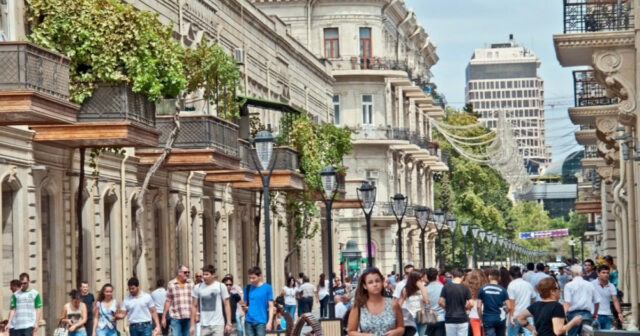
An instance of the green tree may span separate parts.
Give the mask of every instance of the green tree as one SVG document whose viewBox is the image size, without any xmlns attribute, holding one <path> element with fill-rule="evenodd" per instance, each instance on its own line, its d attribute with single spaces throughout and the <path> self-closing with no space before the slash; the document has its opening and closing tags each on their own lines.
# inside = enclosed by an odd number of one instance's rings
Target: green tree
<svg viewBox="0 0 640 336">
<path fill-rule="evenodd" d="M 551 221 L 546 210 L 545 211 L 542 204 L 535 202 L 518 201 L 512 209 L 511 214 L 512 223 L 516 232 L 524 232 L 545 230 L 549 229 Z M 551 248 L 551 238 L 538 238 L 534 239 L 517 239 L 516 242 L 530 249 L 541 250 L 545 250 Z"/>
</svg>

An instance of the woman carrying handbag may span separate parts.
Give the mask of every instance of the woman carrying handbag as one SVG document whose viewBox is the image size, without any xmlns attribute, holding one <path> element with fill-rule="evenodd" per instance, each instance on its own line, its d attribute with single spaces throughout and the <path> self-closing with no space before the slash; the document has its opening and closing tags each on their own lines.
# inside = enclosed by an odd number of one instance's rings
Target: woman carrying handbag
<svg viewBox="0 0 640 336">
<path fill-rule="evenodd" d="M 63 307 L 60 319 L 60 324 L 68 326 L 68 336 L 87 336 L 85 325 L 87 318 L 87 307 L 81 300 L 81 295 L 80 291 L 74 289 L 69 293 L 71 300 L 70 302 L 65 304 Z"/>
<path fill-rule="evenodd" d="M 423 275 L 420 271 L 412 271 L 408 277 L 406 285 L 402 290 L 401 296 L 398 302 L 401 308 L 406 301 L 406 308 L 414 319 L 417 326 L 416 330 L 411 331 L 411 328 L 405 327 L 405 335 L 409 336 L 413 336 L 417 330 L 422 328 L 422 325 L 426 324 L 426 313 L 424 307 L 430 303 L 425 285 L 424 286 Z M 420 321 L 417 320 L 419 316 Z"/>
</svg>

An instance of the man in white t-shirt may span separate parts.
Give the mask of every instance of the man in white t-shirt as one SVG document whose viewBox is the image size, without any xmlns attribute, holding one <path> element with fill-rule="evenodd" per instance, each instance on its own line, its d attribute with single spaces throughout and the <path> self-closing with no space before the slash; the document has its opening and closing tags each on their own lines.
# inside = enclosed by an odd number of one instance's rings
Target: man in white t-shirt
<svg viewBox="0 0 640 336">
<path fill-rule="evenodd" d="M 336 295 L 334 296 L 335 306 L 335 317 L 341 319 L 342 319 L 348 309 L 344 302 L 345 301 L 345 297 L 341 295 Z"/>
<path fill-rule="evenodd" d="M 222 336 L 231 332 L 231 312 L 229 300 L 229 294 L 225 286 L 220 282 L 215 281 L 215 269 L 213 265 L 208 265 L 203 268 L 202 273 L 204 282 L 193 288 L 192 295 L 193 299 L 192 303 L 190 324 L 190 334 L 194 336 L 195 330 L 195 324 L 199 321 L 201 328 L 201 336 Z"/>
<path fill-rule="evenodd" d="M 617 291 L 614 285 L 609 282 L 609 277 L 610 267 L 606 265 L 602 265 L 597 268 L 598 279 L 591 281 L 591 282 L 597 293 L 600 298 L 600 303 L 597 318 L 600 330 L 608 330 L 612 329 L 613 319 L 613 313 L 611 310 L 610 302 L 612 302 L 616 312 L 615 312 L 621 322 L 625 320 L 622 314 L 620 304 L 617 297 Z"/>
<path fill-rule="evenodd" d="M 166 301 L 166 296 L 165 281 L 162 279 L 158 279 L 156 283 L 156 289 L 151 292 L 151 296 L 158 315 L 161 316 L 163 313 L 164 306 Z M 164 327 L 166 328 L 161 328 L 162 332 L 162 335 L 168 335 L 168 327 Z"/>
<path fill-rule="evenodd" d="M 157 313 L 152 299 L 150 295 L 144 292 L 139 289 L 139 282 L 137 278 L 133 277 L 128 280 L 128 287 L 130 295 L 126 297 L 123 301 L 122 309 L 127 312 L 129 326 L 130 336 L 151 336 L 152 332 L 157 335 L 161 333 L 160 325 Z M 155 324 L 155 330 L 152 331 L 152 319 Z"/>
<path fill-rule="evenodd" d="M 521 274 L 520 267 L 516 266 L 512 266 L 509 271 L 510 274 L 513 279 L 508 286 L 507 291 L 510 301 L 512 301 L 513 311 L 509 311 L 507 327 L 508 329 L 508 336 L 517 336 L 521 333 L 525 336 L 530 336 L 533 334 L 529 330 L 521 326 L 517 321 L 516 316 L 534 302 L 535 298 L 535 291 L 529 282 L 521 278 Z M 532 323 L 532 320 L 528 322 Z"/>
</svg>

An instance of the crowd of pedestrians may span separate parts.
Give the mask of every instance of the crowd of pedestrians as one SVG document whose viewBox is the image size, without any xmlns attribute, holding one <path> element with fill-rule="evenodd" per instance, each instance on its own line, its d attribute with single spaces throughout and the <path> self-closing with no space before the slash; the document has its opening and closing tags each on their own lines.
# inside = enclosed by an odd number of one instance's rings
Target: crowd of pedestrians
<svg viewBox="0 0 640 336">
<path fill-rule="evenodd" d="M 606 256 L 599 267 L 591 260 L 552 272 L 543 264 L 527 264 L 524 270 L 516 265 L 505 268 L 442 271 L 434 268 L 419 270 L 410 265 L 404 267 L 402 276 L 391 273 L 387 278 L 376 268 L 366 268 L 357 279 L 357 286 L 353 288 L 350 277 L 320 275 L 316 284 L 303 274 L 288 279 L 276 298 L 272 286 L 264 282 L 260 268 L 254 266 L 247 271 L 248 284 L 244 288 L 235 283 L 231 274 L 227 274 L 218 282 L 215 267 L 207 265 L 191 279 L 189 267 L 182 265 L 177 268 L 176 277 L 168 282 L 159 279 L 152 293 L 144 293 L 136 277 L 127 280 L 128 294 L 120 303 L 114 296 L 114 286 L 106 283 L 94 297 L 86 281 L 69 293 L 69 301 L 61 308 L 57 330 L 62 328 L 67 336 L 119 336 L 118 321 L 126 319 L 130 336 L 221 336 L 235 333 L 248 336 L 263 336 L 269 331 L 287 329 L 286 314 L 293 318 L 313 311 L 316 303 L 321 318 L 328 317 L 329 292 L 334 294 L 335 316 L 342 319 L 346 332 L 351 336 L 519 336 L 582 335 L 582 326 L 586 324 L 602 329 L 615 329 L 624 321 L 617 284 L 618 275 L 612 258 Z M 12 293 L 9 316 L 5 328 L 10 336 L 33 336 L 37 332 L 43 304 L 40 294 L 30 287 L 29 275 L 24 273 L 10 283 Z"/>
</svg>

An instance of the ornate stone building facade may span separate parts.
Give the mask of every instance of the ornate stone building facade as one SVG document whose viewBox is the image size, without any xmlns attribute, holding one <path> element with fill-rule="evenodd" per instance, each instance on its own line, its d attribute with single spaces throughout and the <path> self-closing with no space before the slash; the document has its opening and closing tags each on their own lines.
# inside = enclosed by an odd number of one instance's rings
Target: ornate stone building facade
<svg viewBox="0 0 640 336">
<path fill-rule="evenodd" d="M 433 43 L 413 12 L 406 8 L 403 1 L 298 1 L 255 0 L 254 4 L 267 13 L 276 15 L 290 27 L 292 35 L 304 43 L 315 56 L 328 60 L 333 66 L 332 74 L 335 79 L 333 102 L 333 120 L 335 124 L 356 129 L 353 152 L 343 162 L 347 168 L 346 187 L 346 199 L 356 199 L 356 188 L 366 181 L 376 186 L 376 203 L 372 217 L 372 237 L 375 265 L 387 273 L 399 268 L 397 256 L 398 244 L 402 244 L 403 262 L 421 265 L 419 231 L 413 212 L 413 206 L 423 205 L 433 209 L 433 175 L 448 169 L 440 159 L 435 143 L 431 142 L 431 129 L 429 118 L 443 116 L 443 109 L 430 93 L 436 87 L 430 82 L 432 76 L 429 70 L 438 60 Z M 357 247 L 362 256 L 366 257 L 366 241 L 365 218 L 360 207 L 334 211 L 336 245 Z M 390 210 L 390 197 L 399 192 L 407 197 L 411 205 L 405 217 L 401 242 L 396 239 L 396 220 Z M 434 245 L 435 229 L 433 225 L 427 235 L 427 266 L 435 266 Z M 352 274 L 363 265 L 348 265 L 344 263 L 343 272 Z M 335 255 L 334 266 L 340 261 Z"/>
<path fill-rule="evenodd" d="M 596 193 L 583 193 L 576 205 L 576 210 L 593 215 L 592 220 L 600 219 L 599 224 L 588 230 L 602 254 L 614 255 L 620 273 L 619 288 L 625 292 L 625 301 L 631 304 L 631 315 L 628 319 L 628 329 L 638 329 L 640 289 L 638 282 L 640 271 L 638 264 L 640 240 L 639 227 L 640 190 L 638 186 L 639 133 L 640 121 L 637 117 L 638 111 L 638 81 L 640 74 L 637 64 L 639 57 L 637 46 L 640 0 L 613 2 L 587 1 L 565 1 L 564 34 L 553 35 L 558 60 L 564 66 L 580 66 L 589 68 L 574 71 L 576 107 L 569 109 L 569 115 L 574 123 L 581 125 L 581 129 L 575 133 L 577 141 L 586 146 L 588 154 L 583 161 L 583 166 L 586 170 L 583 181 L 591 179 L 600 186 Z"/>
</svg>

